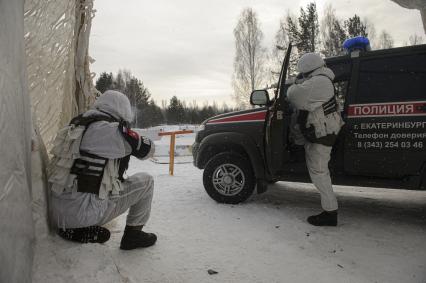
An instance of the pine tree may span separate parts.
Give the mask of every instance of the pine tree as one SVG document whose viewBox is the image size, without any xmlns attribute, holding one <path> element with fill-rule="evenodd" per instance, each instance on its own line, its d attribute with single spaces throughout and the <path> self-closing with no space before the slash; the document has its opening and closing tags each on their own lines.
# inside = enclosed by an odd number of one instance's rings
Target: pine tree
<svg viewBox="0 0 426 283">
<path fill-rule="evenodd" d="M 368 37 L 367 28 L 366 23 L 362 22 L 359 16 L 355 14 L 355 15 L 344 22 L 344 25 L 349 38 L 360 36 Z"/>
<path fill-rule="evenodd" d="M 154 100 L 152 98 L 147 104 L 145 107 L 141 108 L 138 125 L 140 126 L 138 127 L 145 128 L 159 125 L 163 123 L 164 123 L 164 118 L 161 110 L 159 106 L 156 105 Z"/>
<path fill-rule="evenodd" d="M 319 40 L 319 28 L 318 17 L 315 3 L 311 1 L 306 8 L 306 12 L 302 7 L 300 10 L 300 15 L 298 19 L 299 27 L 299 40 L 297 44 L 298 51 L 302 53 L 312 52 L 316 52 L 318 48 Z"/>
<path fill-rule="evenodd" d="M 300 14 L 298 18 L 295 18 L 288 14 L 286 20 L 287 24 L 286 25 L 287 30 L 289 39 L 296 48 L 292 50 L 291 58 L 290 59 L 289 74 L 293 76 L 296 74 L 296 67 L 298 59 L 300 56 L 308 52 L 318 52 L 320 42 L 318 17 L 316 8 L 316 4 L 312 2 L 306 6 L 306 10 L 301 7 L 300 10 Z"/>
<path fill-rule="evenodd" d="M 300 14 L 297 20 L 289 15 L 287 17 L 287 31 L 291 42 L 296 46 L 299 53 L 302 54 L 309 52 L 314 52 L 318 50 L 319 38 L 319 28 L 318 17 L 315 3 L 309 3 L 306 8 L 306 11 L 302 6 L 300 9 Z"/>
<path fill-rule="evenodd" d="M 102 93 L 103 93 L 107 90 L 112 89 L 113 85 L 113 77 L 112 73 L 110 73 L 102 72 L 96 82 L 96 84 L 95 86 L 98 91 Z"/>
<path fill-rule="evenodd" d="M 170 100 L 169 106 L 168 106 L 166 111 L 167 123 L 170 124 L 182 123 L 184 120 L 185 115 L 185 111 L 182 102 L 175 96 L 173 96 Z"/>
</svg>

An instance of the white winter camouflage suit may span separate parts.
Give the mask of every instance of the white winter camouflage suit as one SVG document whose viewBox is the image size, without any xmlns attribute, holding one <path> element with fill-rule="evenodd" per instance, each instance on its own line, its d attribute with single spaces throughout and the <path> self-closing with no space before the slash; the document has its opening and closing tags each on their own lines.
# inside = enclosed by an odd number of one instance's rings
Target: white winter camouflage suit
<svg viewBox="0 0 426 283">
<path fill-rule="evenodd" d="M 339 113 L 335 112 L 325 116 L 322 105 L 330 100 L 334 95 L 334 90 L 332 82 L 334 75 L 332 71 L 324 66 L 324 62 L 321 66 L 316 68 L 303 79 L 295 82 L 288 90 L 287 97 L 291 104 L 298 110 L 310 111 L 307 118 L 307 126 L 313 125 L 315 129 L 315 134 L 318 139 L 332 133 L 337 134 L 342 126 L 343 122 Z M 292 134 L 297 144 L 304 144 L 307 168 L 313 183 L 320 193 L 322 208 L 326 211 L 332 211 L 338 209 L 337 199 L 333 191 L 328 165 L 330 158 L 332 147 L 323 145 L 318 143 L 312 143 L 303 138 L 297 123 L 292 130 Z M 312 64 L 310 56 L 302 56 L 298 65 L 298 70 L 303 69 L 303 64 Z M 305 70 L 310 68 L 305 66 Z"/>
<path fill-rule="evenodd" d="M 51 163 L 49 181 L 52 193 L 51 213 L 53 222 L 61 228 L 77 228 L 104 224 L 123 213 L 130 208 L 127 218 L 127 226 L 137 226 L 146 224 L 150 215 L 154 184 L 152 176 L 145 173 L 138 173 L 129 177 L 122 183 L 118 178 L 118 160 L 132 153 L 131 147 L 119 131 L 118 122 L 99 121 L 90 124 L 83 137 L 81 132 L 85 129 L 81 127 L 72 128 L 66 127 L 59 132 L 52 151 L 54 157 Z M 88 193 L 77 192 L 76 175 L 70 174 L 70 169 L 75 159 L 79 157 L 79 149 L 108 159 L 101 184 L 99 195 Z M 83 116 L 106 115 L 105 112 L 120 120 L 130 121 L 133 119 L 130 103 L 126 96 L 116 91 L 106 91 L 95 103 L 92 110 L 87 111 Z M 146 157 L 152 156 L 154 149 L 154 144 L 152 143 L 151 150 Z M 68 142 L 61 142 L 61 139 Z"/>
</svg>

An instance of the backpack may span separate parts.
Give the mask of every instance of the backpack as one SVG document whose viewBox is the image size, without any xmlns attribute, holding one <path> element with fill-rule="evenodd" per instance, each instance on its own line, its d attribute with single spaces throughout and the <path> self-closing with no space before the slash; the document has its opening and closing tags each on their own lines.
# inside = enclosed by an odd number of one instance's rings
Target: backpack
<svg viewBox="0 0 426 283">
<path fill-rule="evenodd" d="M 108 159 L 103 157 L 80 150 L 80 145 L 83 137 L 88 128 L 92 123 L 101 121 L 112 122 L 120 122 L 111 116 L 100 115 L 85 117 L 81 114 L 73 118 L 69 124 L 59 131 L 55 139 L 53 148 L 51 152 L 54 156 L 49 167 L 49 181 L 52 185 L 52 190 L 58 193 L 62 193 L 63 191 L 72 189 L 76 180 L 78 192 L 98 194 Z"/>
</svg>

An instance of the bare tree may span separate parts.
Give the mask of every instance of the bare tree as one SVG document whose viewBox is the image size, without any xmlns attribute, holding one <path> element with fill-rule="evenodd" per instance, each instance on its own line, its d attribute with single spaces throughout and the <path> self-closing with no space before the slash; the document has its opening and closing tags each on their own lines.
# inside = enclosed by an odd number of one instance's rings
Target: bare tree
<svg viewBox="0 0 426 283">
<path fill-rule="evenodd" d="M 194 109 L 198 108 L 198 103 L 196 99 L 193 99 L 191 103 L 190 102 L 190 107 Z"/>
<path fill-rule="evenodd" d="M 325 8 L 323 17 L 321 21 L 320 33 L 322 38 L 321 43 L 322 41 L 322 52 L 326 57 L 339 55 L 342 51 L 342 45 L 347 36 L 345 30 L 343 26 L 335 14 L 335 11 L 330 3 Z"/>
<path fill-rule="evenodd" d="M 248 105 L 250 93 L 257 88 L 263 86 L 265 79 L 265 69 L 264 65 L 266 58 L 266 50 L 262 46 L 263 33 L 260 28 L 256 13 L 251 8 L 247 8 L 242 11 L 237 25 L 234 30 L 236 53 L 235 52 L 233 81 L 234 97 L 237 103 L 243 107 L 247 107 Z"/>
<path fill-rule="evenodd" d="M 394 45 L 394 41 L 392 37 L 387 31 L 383 30 L 379 36 L 377 45 L 378 49 L 385 49 L 392 48 Z"/>
<path fill-rule="evenodd" d="M 285 54 L 282 49 L 288 46 L 289 40 L 288 30 L 287 23 L 287 17 L 285 17 L 280 20 L 279 28 L 275 36 L 275 44 L 272 50 L 272 55 L 274 62 L 274 64 L 277 68 L 279 73 L 279 70 L 283 61 Z"/>
<path fill-rule="evenodd" d="M 122 91 L 123 92 L 125 88 L 125 82 L 123 76 L 123 74 L 121 70 L 120 69 L 116 77 L 113 88 L 116 90 Z"/>
<path fill-rule="evenodd" d="M 374 24 L 369 18 L 365 17 L 363 18 L 363 22 L 366 28 L 366 33 L 370 42 L 370 45 L 371 49 L 375 49 L 376 45 L 376 30 Z"/>
<path fill-rule="evenodd" d="M 418 34 L 414 34 L 409 37 L 409 45 L 418 45 L 423 43 L 423 39 L 422 37 L 417 35 Z"/>
<path fill-rule="evenodd" d="M 280 74 L 281 69 L 288 45 L 290 41 L 290 37 L 291 35 L 294 44 L 294 39 L 293 35 L 289 32 L 290 28 L 289 29 L 288 23 L 293 24 L 292 29 L 293 32 L 297 32 L 297 26 L 295 23 L 297 22 L 297 18 L 288 11 L 287 14 L 281 18 L 278 29 L 275 35 L 275 39 L 273 45 L 271 49 L 268 68 L 269 68 L 268 79 L 268 83 L 270 86 L 275 85 L 278 81 Z M 290 73 L 293 74 L 295 73 L 295 65 L 298 58 L 297 54 L 297 50 L 293 50 L 291 58 L 291 62 L 294 64 L 290 64 Z"/>
</svg>

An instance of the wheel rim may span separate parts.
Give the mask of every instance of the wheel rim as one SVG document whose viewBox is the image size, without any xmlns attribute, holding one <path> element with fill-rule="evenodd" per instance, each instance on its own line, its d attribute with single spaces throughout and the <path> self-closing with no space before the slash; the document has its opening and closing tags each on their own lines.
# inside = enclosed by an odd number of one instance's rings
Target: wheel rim
<svg viewBox="0 0 426 283">
<path fill-rule="evenodd" d="M 217 192 L 225 196 L 233 196 L 237 194 L 243 190 L 245 183 L 245 177 L 243 172 L 241 168 L 240 168 L 234 164 L 223 164 L 216 168 L 213 174 L 212 179 L 213 185 Z"/>
</svg>

